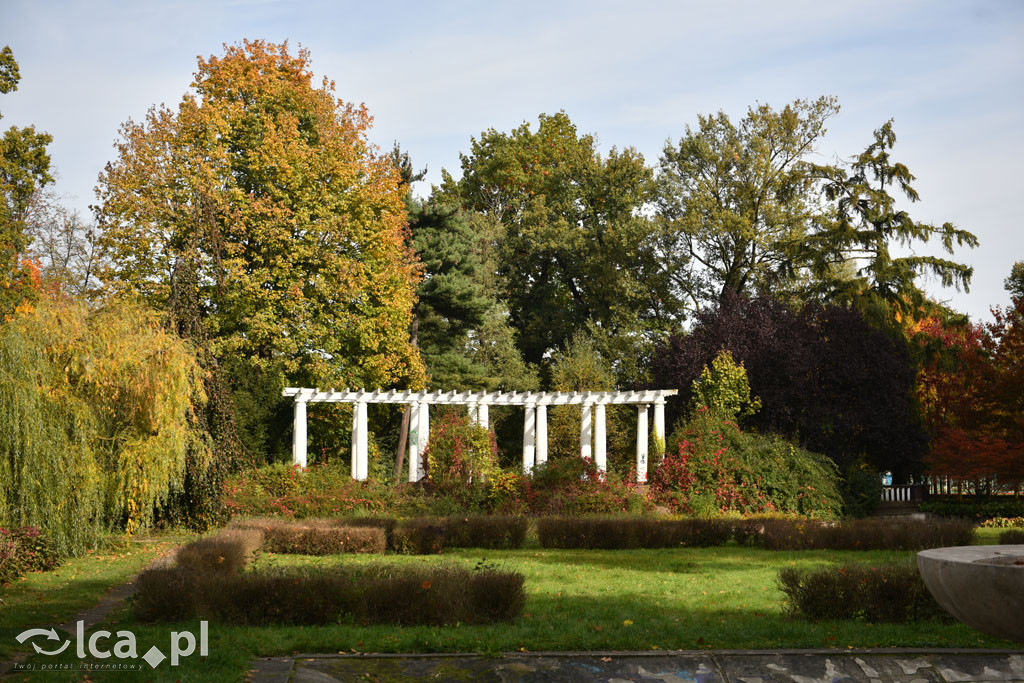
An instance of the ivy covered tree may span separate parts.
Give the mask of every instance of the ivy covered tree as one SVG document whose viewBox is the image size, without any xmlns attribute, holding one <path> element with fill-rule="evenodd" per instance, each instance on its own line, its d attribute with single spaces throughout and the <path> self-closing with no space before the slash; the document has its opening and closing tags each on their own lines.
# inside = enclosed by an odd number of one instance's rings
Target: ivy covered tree
<svg viewBox="0 0 1024 683">
<path fill-rule="evenodd" d="M 0 138 L 0 320 L 9 319 L 15 310 L 26 298 L 32 296 L 32 268 L 22 260 L 30 241 L 26 220 L 35 191 L 54 180 L 50 174 L 50 158 L 46 148 L 53 139 L 49 134 L 37 132 L 33 126 L 8 128 Z M 5 94 L 15 91 L 20 80 L 18 65 L 9 46 L 5 46 L 0 52 L 0 93 Z"/>
</svg>

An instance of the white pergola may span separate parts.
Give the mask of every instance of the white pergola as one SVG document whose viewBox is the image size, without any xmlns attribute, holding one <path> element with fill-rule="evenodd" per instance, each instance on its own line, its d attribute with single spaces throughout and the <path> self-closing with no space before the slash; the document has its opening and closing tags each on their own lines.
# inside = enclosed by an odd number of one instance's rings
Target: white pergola
<svg viewBox="0 0 1024 683">
<path fill-rule="evenodd" d="M 612 391 L 606 392 L 426 392 L 367 390 L 321 391 L 313 388 L 284 388 L 283 396 L 294 398 L 293 464 L 307 466 L 306 404 L 313 402 L 354 403 L 352 438 L 352 477 L 364 481 L 368 474 L 367 409 L 369 403 L 405 404 L 411 406 L 408 452 L 410 482 L 418 481 L 424 476 L 421 455 L 425 450 L 429 437 L 429 406 L 434 405 L 467 405 L 471 419 L 487 429 L 489 406 L 523 406 L 525 410 L 523 440 L 523 472 L 530 473 L 534 466 L 547 462 L 547 406 L 552 405 L 578 405 L 582 406 L 581 429 L 581 457 L 593 459 L 599 471 L 606 471 L 606 405 L 637 405 L 636 469 L 638 482 L 646 483 L 648 460 L 648 409 L 654 407 L 654 436 L 663 442 L 665 437 L 664 412 L 666 396 L 676 395 L 677 390 Z"/>
</svg>

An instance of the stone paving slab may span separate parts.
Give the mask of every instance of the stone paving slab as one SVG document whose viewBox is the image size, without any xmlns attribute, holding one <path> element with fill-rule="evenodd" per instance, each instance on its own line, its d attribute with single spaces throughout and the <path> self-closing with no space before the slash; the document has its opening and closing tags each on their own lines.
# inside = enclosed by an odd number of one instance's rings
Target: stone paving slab
<svg viewBox="0 0 1024 683">
<path fill-rule="evenodd" d="M 255 660 L 250 680 L 260 683 L 334 683 L 340 681 L 469 681 L 485 683 L 560 681 L 616 683 L 638 682 L 689 683 L 964 683 L 979 681 L 1024 681 L 1024 651 L 923 650 L 907 649 L 903 650 L 808 650 L 736 651 L 510 653 L 493 657 L 478 655 L 298 655 L 292 658 L 267 658 Z"/>
</svg>

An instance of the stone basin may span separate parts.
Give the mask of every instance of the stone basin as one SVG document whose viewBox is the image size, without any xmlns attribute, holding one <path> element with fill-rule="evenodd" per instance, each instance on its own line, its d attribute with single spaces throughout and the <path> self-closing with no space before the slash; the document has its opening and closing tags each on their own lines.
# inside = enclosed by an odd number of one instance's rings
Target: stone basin
<svg viewBox="0 0 1024 683">
<path fill-rule="evenodd" d="M 959 620 L 986 634 L 1024 643 L 1024 545 L 989 545 L 940 548 L 921 551 L 917 556 L 919 571 L 927 587 L 938 603 Z"/>
</svg>

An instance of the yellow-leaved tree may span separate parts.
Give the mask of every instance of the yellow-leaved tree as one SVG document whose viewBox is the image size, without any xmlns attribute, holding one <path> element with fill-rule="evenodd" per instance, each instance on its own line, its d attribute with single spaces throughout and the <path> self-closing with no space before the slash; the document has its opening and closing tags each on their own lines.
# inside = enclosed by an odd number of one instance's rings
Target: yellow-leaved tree
<svg viewBox="0 0 1024 683">
<path fill-rule="evenodd" d="M 324 387 L 421 387 L 425 372 L 408 335 L 419 264 L 406 246 L 405 192 L 393 163 L 366 140 L 371 118 L 366 109 L 335 98 L 333 81 L 314 82 L 308 50 L 290 54 L 288 46 L 248 40 L 225 48 L 224 56 L 200 59 L 193 84 L 176 108 L 152 107 L 143 121 L 123 124 L 116 157 L 99 177 L 97 217 L 110 267 L 103 280 L 115 291 L 140 295 L 151 305 L 194 320 L 177 320 L 180 331 L 201 328 L 202 343 L 242 387 L 254 375 L 264 376 L 267 399 L 285 383 Z M 248 425 L 249 415 L 239 414 L 242 432 L 267 431 L 267 425 Z M 255 412 L 265 400 L 250 400 Z"/>
</svg>

